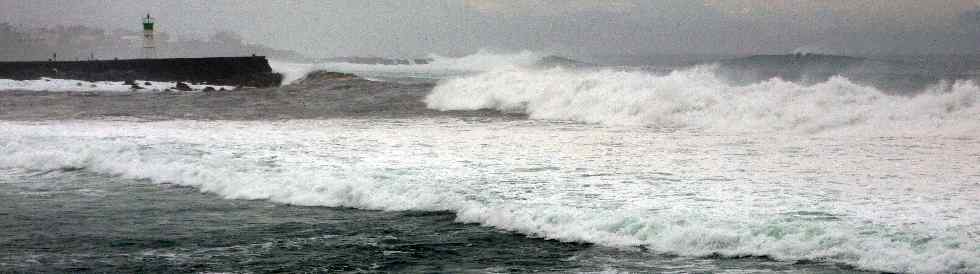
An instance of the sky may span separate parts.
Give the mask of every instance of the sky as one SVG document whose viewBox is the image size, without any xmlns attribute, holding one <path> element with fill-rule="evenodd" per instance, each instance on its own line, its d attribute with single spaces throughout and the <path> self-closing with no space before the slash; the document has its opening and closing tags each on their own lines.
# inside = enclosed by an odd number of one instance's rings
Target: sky
<svg viewBox="0 0 980 274">
<path fill-rule="evenodd" d="M 139 30 L 141 17 L 150 12 L 158 21 L 158 29 L 180 39 L 201 38 L 222 30 L 237 31 L 249 42 L 296 51 L 314 57 L 355 56 L 417 57 L 430 54 L 463 55 L 482 49 L 501 52 L 528 50 L 574 56 L 593 55 L 718 54 L 774 54 L 801 51 L 856 55 L 895 54 L 980 53 L 980 0 L 596 0 L 285 0 L 269 1 L 231 0 L 119 0 L 0 0 L 0 22 L 29 26 L 81 25 L 103 28 Z"/>
</svg>

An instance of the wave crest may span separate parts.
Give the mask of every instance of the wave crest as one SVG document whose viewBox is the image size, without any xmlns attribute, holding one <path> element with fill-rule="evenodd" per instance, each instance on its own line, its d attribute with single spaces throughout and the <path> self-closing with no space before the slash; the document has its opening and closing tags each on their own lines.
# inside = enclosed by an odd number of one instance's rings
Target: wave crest
<svg viewBox="0 0 980 274">
<path fill-rule="evenodd" d="M 346 62 L 330 62 L 307 64 L 301 64 L 278 61 L 270 61 L 273 70 L 284 75 L 284 84 L 288 84 L 303 78 L 312 71 L 331 71 L 356 74 L 360 76 L 371 78 L 412 78 L 439 79 L 487 71 L 500 67 L 516 65 L 521 66 L 528 66 L 536 64 L 546 56 L 529 51 L 508 54 L 491 52 L 487 50 L 481 50 L 473 54 L 460 57 L 449 57 L 437 55 L 429 55 L 428 62 L 419 64 L 366 64 Z"/>
<path fill-rule="evenodd" d="M 606 70 L 591 71 L 556 68 L 543 70 L 513 66 L 480 74 L 441 81 L 425 99 L 427 107 L 441 111 L 491 109 L 509 112 L 524 112 L 533 119 L 564 120 L 611 125 L 635 125 L 676 128 L 680 127 L 731 130 L 787 130 L 813 132 L 857 126 L 892 127 L 898 123 L 908 127 L 940 128 L 964 120 L 975 120 L 980 112 L 977 106 L 977 95 L 980 89 L 972 80 L 938 84 L 913 97 L 888 95 L 875 88 L 858 84 L 839 76 L 810 86 L 776 78 L 753 84 L 740 86 L 731 84 L 716 75 L 717 66 L 701 66 L 660 75 L 645 72 Z"/>
<path fill-rule="evenodd" d="M 460 160 L 485 161 L 477 165 L 490 167 L 498 160 L 475 157 L 456 158 L 435 148 L 459 145 L 459 140 L 481 135 L 449 135 L 464 124 L 446 125 L 439 121 L 426 124 L 364 131 L 362 121 L 332 122 L 293 121 L 271 126 L 257 123 L 176 121 L 147 123 L 77 122 L 46 124 L 0 122 L 9 134 L 0 137 L 0 168 L 21 168 L 35 170 L 83 170 L 127 178 L 191 186 L 229 199 L 262 199 L 280 203 L 315 206 L 339 206 L 378 210 L 453 211 L 459 221 L 479 224 L 540 237 L 613 246 L 644 246 L 663 253 L 691 256 L 765 256 L 780 260 L 817 260 L 846 263 L 864 269 L 904 272 L 975 272 L 980 270 L 977 238 L 969 228 L 971 220 L 922 222 L 923 227 L 878 225 L 863 227 L 841 221 L 833 213 L 783 212 L 763 215 L 749 207 L 712 209 L 681 204 L 663 208 L 604 206 L 586 206 L 557 201 L 555 193 L 523 196 L 529 200 L 505 198 L 486 189 L 509 191 L 507 185 L 487 183 L 518 178 L 553 178 L 555 188 L 575 188 L 550 175 L 502 177 L 492 169 L 471 168 Z M 409 147 L 418 137 L 448 136 L 450 145 Z M 548 131 L 523 137 L 555 139 Z M 926 220 L 928 212 L 909 220 Z M 634 191 L 633 187 L 623 186 L 623 191 Z M 396 140 L 387 144 L 377 140 Z M 457 146 L 444 151 L 459 151 Z M 609 196 L 621 197 L 620 192 Z"/>
</svg>

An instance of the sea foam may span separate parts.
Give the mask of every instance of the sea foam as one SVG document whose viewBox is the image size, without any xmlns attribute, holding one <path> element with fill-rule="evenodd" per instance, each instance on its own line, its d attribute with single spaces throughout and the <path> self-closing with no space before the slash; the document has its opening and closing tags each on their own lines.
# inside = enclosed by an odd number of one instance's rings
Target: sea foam
<svg viewBox="0 0 980 274">
<path fill-rule="evenodd" d="M 560 120 L 613 125 L 634 125 L 673 128 L 699 128 L 729 130 L 763 130 L 816 132 L 837 129 L 869 128 L 875 130 L 883 128 L 910 129 L 939 129 L 949 127 L 970 127 L 962 130 L 976 130 L 980 112 L 977 100 L 980 89 L 974 81 L 942 82 L 912 97 L 890 95 L 873 87 L 857 84 L 839 75 L 821 83 L 806 85 L 776 78 L 748 85 L 733 85 L 717 76 L 715 66 L 701 66 L 675 71 L 662 75 L 639 71 L 552 69 L 537 69 L 520 66 L 505 66 L 483 73 L 441 81 L 425 100 L 429 108 L 440 110 L 462 110 L 493 109 L 508 112 L 526 113 L 533 119 Z"/>
<path fill-rule="evenodd" d="M 0 91 L 35 91 L 58 92 L 158 92 L 166 90 L 175 90 L 176 82 L 140 81 L 135 81 L 143 89 L 133 89 L 132 85 L 127 85 L 121 81 L 98 81 L 94 82 L 79 80 L 46 78 L 34 80 L 22 80 L 0 79 Z M 236 88 L 232 86 L 226 86 L 195 84 L 190 84 L 187 86 L 194 90 L 199 91 L 209 87 L 216 89 L 221 89 L 232 90 Z"/>
<path fill-rule="evenodd" d="M 812 260 L 845 263 L 864 269 L 901 272 L 980 272 L 980 240 L 976 233 L 978 208 L 972 201 L 980 192 L 970 180 L 979 174 L 970 154 L 978 145 L 969 139 L 921 137 L 889 139 L 868 138 L 817 139 L 772 135 L 719 136 L 680 132 L 664 133 L 648 129 L 594 128 L 583 125 L 556 125 L 520 122 L 474 124 L 451 120 L 382 121 L 331 120 L 271 122 L 206 122 L 176 121 L 143 123 L 102 121 L 56 122 L 0 122 L 0 167 L 39 170 L 80 170 L 154 182 L 192 186 L 224 198 L 268 200 L 279 203 L 315 206 L 339 206 L 378 210 L 456 211 L 458 221 L 495 227 L 539 237 L 614 246 L 645 246 L 656 252 L 688 256 L 764 256 L 779 260 Z M 913 158 L 909 161 L 889 160 L 900 157 Z"/>
</svg>

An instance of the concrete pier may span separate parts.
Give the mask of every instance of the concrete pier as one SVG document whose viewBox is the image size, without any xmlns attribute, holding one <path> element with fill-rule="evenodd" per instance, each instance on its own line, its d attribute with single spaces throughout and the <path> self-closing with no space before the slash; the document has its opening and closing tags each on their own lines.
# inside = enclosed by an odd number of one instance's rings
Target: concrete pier
<svg viewBox="0 0 980 274">
<path fill-rule="evenodd" d="M 282 75 L 273 72 L 265 56 L 244 57 L 184 58 L 160 59 L 96 60 L 88 61 L 46 61 L 24 62 L 0 62 L 0 79 L 29 80 L 45 77 L 50 78 L 83 80 L 88 81 L 118 81 L 137 80 L 160 81 L 175 81 L 221 85 L 260 87 L 279 86 L 283 80 Z"/>
</svg>

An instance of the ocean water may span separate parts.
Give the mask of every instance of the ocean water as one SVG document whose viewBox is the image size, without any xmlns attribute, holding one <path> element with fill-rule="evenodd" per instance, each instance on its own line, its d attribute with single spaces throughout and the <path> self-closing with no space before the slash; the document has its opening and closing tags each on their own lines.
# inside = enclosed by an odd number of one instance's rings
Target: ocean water
<svg viewBox="0 0 980 274">
<path fill-rule="evenodd" d="M 70 92 L 161 92 L 169 89 L 175 92 L 181 92 L 175 89 L 177 82 L 140 81 L 135 81 L 141 89 L 134 89 L 132 85 L 127 85 L 121 81 L 117 82 L 105 81 L 92 82 L 80 80 L 43 78 L 36 80 L 20 80 L 0 79 L 0 90 L 17 91 Z M 231 90 L 236 87 L 230 86 L 224 86 L 197 84 L 191 84 L 187 86 L 193 90 L 199 92 L 208 87 L 218 90 L 219 89 Z"/>
<path fill-rule="evenodd" d="M 775 79 L 736 85 L 719 76 L 712 65 L 681 68 L 665 73 L 602 67 L 580 69 L 528 66 L 524 54 L 499 57 L 502 62 L 475 66 L 492 57 L 483 52 L 476 58 L 418 68 L 412 75 L 425 74 L 430 81 L 399 81 L 386 78 L 412 66 L 380 67 L 360 65 L 354 73 L 386 79 L 306 79 L 277 89 L 211 93 L 85 93 L 0 91 L 0 270 L 30 272 L 480 272 L 600 272 L 841 273 L 860 272 L 979 273 L 980 265 L 980 89 L 972 78 L 938 82 L 917 93 L 897 95 L 839 76 L 814 84 Z M 278 64 L 299 73 L 333 65 Z"/>
</svg>

